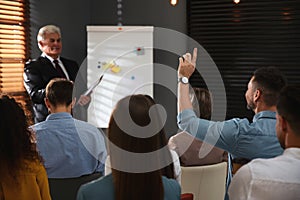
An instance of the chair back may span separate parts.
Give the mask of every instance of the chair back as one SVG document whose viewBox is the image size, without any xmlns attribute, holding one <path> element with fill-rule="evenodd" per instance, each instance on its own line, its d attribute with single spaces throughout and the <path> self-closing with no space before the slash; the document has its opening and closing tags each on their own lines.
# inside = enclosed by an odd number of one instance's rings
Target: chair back
<svg viewBox="0 0 300 200">
<path fill-rule="evenodd" d="M 193 200 L 193 194 L 191 193 L 183 193 L 182 195 L 181 193 L 181 197 L 180 200 Z"/>
<path fill-rule="evenodd" d="M 216 164 L 203 166 L 197 166 L 181 167 L 182 171 L 181 178 L 181 183 L 182 193 L 192 193 L 194 196 L 194 200 L 224 200 L 225 193 L 226 189 L 227 163 L 227 162 L 224 162 Z"/>
<path fill-rule="evenodd" d="M 101 173 L 93 173 L 95 174 L 85 175 L 80 177 L 74 178 L 49 178 L 48 180 L 50 189 L 50 193 L 52 200 L 76 200 L 77 192 L 80 186 L 86 183 L 101 177 Z"/>
</svg>

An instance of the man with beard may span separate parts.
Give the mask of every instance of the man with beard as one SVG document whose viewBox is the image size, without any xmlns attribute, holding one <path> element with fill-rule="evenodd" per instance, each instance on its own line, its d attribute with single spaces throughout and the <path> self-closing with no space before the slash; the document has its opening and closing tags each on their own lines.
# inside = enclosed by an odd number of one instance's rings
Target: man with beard
<svg viewBox="0 0 300 200">
<path fill-rule="evenodd" d="M 227 151 L 229 154 L 228 165 L 229 163 L 227 186 L 231 183 L 231 157 L 233 160 L 241 158 L 248 161 L 257 158 L 271 158 L 282 154 L 283 150 L 280 145 L 276 136 L 275 126 L 276 124 L 276 104 L 280 91 L 286 84 L 286 80 L 277 68 L 271 67 L 263 67 L 256 70 L 248 83 L 248 88 L 245 95 L 248 106 L 255 114 L 251 123 L 246 119 L 235 118 L 221 122 L 216 122 L 198 118 L 193 110 L 192 103 L 189 97 L 189 87 L 188 80 L 195 70 L 197 55 L 197 50 L 195 47 L 193 54 L 187 53 L 179 58 L 178 77 L 178 107 L 179 113 L 177 118 L 177 122 L 180 129 L 187 132 L 201 140 Z"/>
<path fill-rule="evenodd" d="M 280 145 L 276 136 L 275 126 L 276 122 L 276 102 L 281 89 L 286 85 L 286 80 L 277 68 L 271 67 L 263 67 L 256 70 L 248 83 L 248 87 L 245 96 L 248 106 L 255 114 L 251 123 L 246 119 L 235 118 L 221 122 L 215 122 L 204 119 L 198 118 L 195 114 L 192 108 L 192 104 L 189 97 L 189 84 L 185 83 L 181 80 L 189 78 L 195 69 L 197 54 L 197 49 L 195 49 L 193 55 L 186 53 L 179 61 L 178 75 L 179 79 L 178 88 L 179 93 L 178 104 L 179 111 L 178 120 L 178 125 L 182 130 L 186 131 L 199 139 L 203 141 L 207 137 L 207 142 L 216 141 L 215 146 L 225 150 L 231 154 L 233 158 L 243 158 L 251 160 L 255 158 L 270 158 L 282 154 L 283 150 Z"/>
<path fill-rule="evenodd" d="M 300 196 L 300 192 L 299 188 L 300 184 L 300 172 L 299 168 L 300 164 L 300 86 L 287 86 L 282 91 L 279 97 L 277 105 L 277 112 L 276 119 L 277 117 L 276 128 L 277 136 L 282 147 L 285 149 L 283 154 L 277 157 L 269 159 L 256 159 L 241 168 L 234 177 L 229 189 L 229 196 L 231 200 L 239 199 L 267 199 L 278 200 L 284 199 L 289 200 L 298 199 Z"/>
</svg>

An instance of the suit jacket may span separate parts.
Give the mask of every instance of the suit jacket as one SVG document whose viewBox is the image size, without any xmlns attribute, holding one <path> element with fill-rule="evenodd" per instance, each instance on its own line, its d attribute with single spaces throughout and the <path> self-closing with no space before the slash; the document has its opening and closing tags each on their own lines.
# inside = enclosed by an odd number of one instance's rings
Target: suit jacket
<svg viewBox="0 0 300 200">
<path fill-rule="evenodd" d="M 44 102 L 46 85 L 48 84 L 51 79 L 60 77 L 59 73 L 58 73 L 49 59 L 41 56 L 36 59 L 30 61 L 25 64 L 24 75 L 24 84 L 27 91 L 33 103 L 34 119 L 36 123 L 39 122 L 44 121 L 48 114 L 48 110 Z M 69 76 L 70 80 L 75 81 L 79 68 L 78 64 L 74 61 L 61 57 L 60 58 Z"/>
</svg>

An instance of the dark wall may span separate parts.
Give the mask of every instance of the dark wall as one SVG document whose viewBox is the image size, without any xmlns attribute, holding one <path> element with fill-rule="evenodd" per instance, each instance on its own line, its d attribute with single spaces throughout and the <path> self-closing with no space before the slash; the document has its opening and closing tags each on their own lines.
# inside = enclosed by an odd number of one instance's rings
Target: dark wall
<svg viewBox="0 0 300 200">
<path fill-rule="evenodd" d="M 40 27 L 47 24 L 53 24 L 57 25 L 61 28 L 63 41 L 63 51 L 62 56 L 76 60 L 80 65 L 86 57 L 86 25 L 117 25 L 117 1 L 105 0 L 107 1 L 91 0 L 78 0 L 74 1 L 68 0 L 53 0 L 49 1 L 43 0 L 30 0 L 31 36 L 31 58 L 35 58 L 41 54 L 37 46 L 36 37 L 37 32 Z M 161 27 L 170 29 L 184 33 L 186 33 L 186 1 L 179 1 L 178 5 L 174 7 L 170 5 L 168 0 L 154 0 L 150 1 L 132 0 L 128 1 L 124 0 L 122 3 L 122 21 L 124 26 L 129 25 L 150 25 L 156 27 Z M 157 102 L 161 103 L 165 108 L 168 114 L 168 119 L 166 125 L 166 130 L 169 136 L 177 131 L 176 118 L 176 97 L 170 93 L 167 88 L 155 86 L 154 91 L 154 96 Z M 172 56 L 166 56 L 166 53 L 155 52 L 155 62 L 161 63 L 176 68 L 178 60 Z M 153 75 L 155 80 L 156 74 Z M 172 78 L 176 79 L 176 75 Z"/>
<path fill-rule="evenodd" d="M 154 0 L 150 1 L 132 0 L 122 0 L 122 13 L 123 25 L 151 25 L 157 27 L 161 27 L 168 28 L 179 31 L 185 33 L 186 31 L 186 1 L 179 1 L 178 5 L 174 7 L 170 5 L 168 0 Z M 117 18 L 117 1 L 107 1 L 103 2 L 98 0 L 92 0 L 91 5 L 91 24 L 108 25 L 116 25 L 118 21 Z"/>
<path fill-rule="evenodd" d="M 74 1 L 62 0 L 50 0 L 52 1 L 42 0 L 37 1 L 33 0 L 30 0 L 30 8 L 31 42 L 31 58 L 34 58 L 40 55 L 41 53 L 38 48 L 36 40 L 36 36 L 39 29 L 41 27 L 48 24 L 54 24 L 60 27 L 62 32 L 63 44 L 63 51 L 62 55 L 66 57 L 71 58 L 79 63 L 83 61 L 86 55 L 86 34 L 85 27 L 88 22 L 89 24 L 90 16 L 90 2 L 85 0 Z"/>
</svg>

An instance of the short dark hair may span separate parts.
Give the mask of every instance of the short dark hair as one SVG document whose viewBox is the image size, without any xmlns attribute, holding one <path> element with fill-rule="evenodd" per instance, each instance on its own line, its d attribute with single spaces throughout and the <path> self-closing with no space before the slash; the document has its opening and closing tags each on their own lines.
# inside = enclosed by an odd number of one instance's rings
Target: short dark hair
<svg viewBox="0 0 300 200">
<path fill-rule="evenodd" d="M 65 105 L 67 106 L 71 104 L 72 102 L 72 94 L 74 85 L 73 82 L 63 78 L 55 78 L 51 80 L 46 87 L 46 97 L 53 106 L 61 105 Z"/>
<path fill-rule="evenodd" d="M 264 101 L 267 106 L 275 106 L 281 89 L 286 85 L 286 80 L 282 73 L 277 68 L 273 67 L 263 67 L 256 70 L 253 75 L 253 79 L 252 81 L 255 88 L 261 90 Z"/>
<path fill-rule="evenodd" d="M 286 119 L 294 132 L 300 135 L 300 87 L 299 85 L 295 86 L 296 85 L 292 86 L 287 86 L 283 88 L 278 99 L 277 106 L 277 113 L 285 119 Z"/>
</svg>

